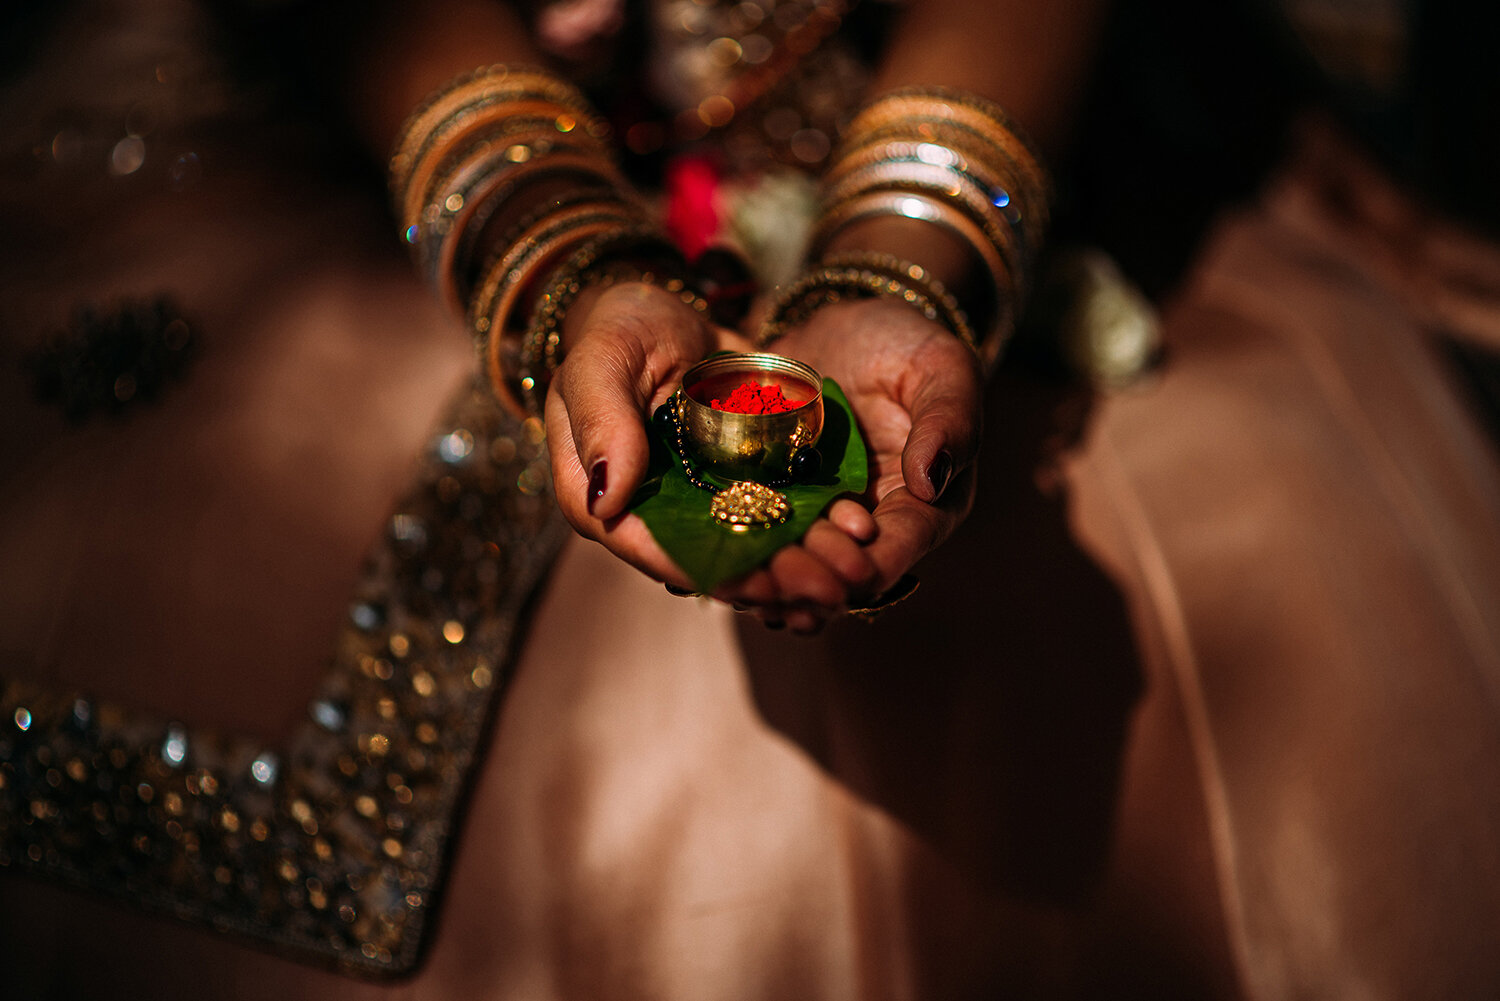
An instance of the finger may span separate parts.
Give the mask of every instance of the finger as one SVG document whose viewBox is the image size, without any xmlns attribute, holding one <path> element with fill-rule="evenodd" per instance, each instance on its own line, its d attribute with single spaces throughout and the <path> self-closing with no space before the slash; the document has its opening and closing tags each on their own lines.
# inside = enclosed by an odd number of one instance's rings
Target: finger
<svg viewBox="0 0 1500 1001">
<path fill-rule="evenodd" d="M 949 362 L 946 367 L 916 387 L 909 402 L 911 426 L 902 455 L 903 481 L 914 496 L 930 504 L 941 498 L 956 476 L 968 468 L 977 451 L 982 423 L 982 384 L 975 366 Z"/>
<path fill-rule="evenodd" d="M 820 632 L 826 623 L 826 617 L 808 609 L 795 608 L 787 610 L 784 621 L 788 630 L 799 635 L 809 636 Z"/>
<path fill-rule="evenodd" d="M 802 547 L 831 571 L 845 587 L 846 592 L 863 592 L 873 585 L 878 576 L 878 568 L 861 544 L 827 519 L 821 519 L 814 523 L 802 540 Z"/>
<path fill-rule="evenodd" d="M 645 424 L 652 407 L 691 363 L 702 357 L 710 345 L 711 332 L 702 319 L 669 294 L 650 285 L 614 286 L 601 296 L 587 316 L 576 346 L 560 369 L 554 387 L 566 405 L 570 433 L 587 481 L 587 504 L 592 515 L 605 520 L 622 513 L 648 467 L 649 455 Z"/>
<path fill-rule="evenodd" d="M 847 604 L 848 589 L 826 565 L 799 545 L 793 545 L 778 551 L 769 563 L 768 568 L 780 591 L 783 602 L 819 606 L 833 611 Z"/>
<path fill-rule="evenodd" d="M 898 488 L 887 495 L 876 508 L 875 516 L 880 525 L 880 536 L 865 549 L 878 570 L 875 591 L 879 593 L 889 589 L 924 556 L 948 538 L 960 522 L 972 499 L 974 477 L 971 470 L 955 477 L 943 502 L 937 505 L 920 499 L 904 488 Z"/>
<path fill-rule="evenodd" d="M 738 580 L 721 586 L 715 590 L 713 596 L 717 599 L 733 605 L 748 608 L 772 606 L 782 603 L 782 595 L 769 571 L 762 569 L 756 569 Z"/>
<path fill-rule="evenodd" d="M 857 501 L 845 498 L 837 500 L 830 506 L 827 515 L 829 521 L 851 539 L 861 543 L 868 543 L 874 539 L 879 528 L 871 512 L 863 505 Z"/>
<path fill-rule="evenodd" d="M 548 420 L 549 441 L 569 440 L 586 490 L 584 501 L 590 515 L 603 520 L 622 513 L 629 494 L 644 475 L 650 456 L 642 415 L 646 402 L 640 389 L 640 374 L 645 368 L 645 351 L 636 340 L 599 338 L 577 350 L 559 370 L 549 394 L 548 417 L 560 407 L 563 421 Z"/>
<path fill-rule="evenodd" d="M 606 521 L 589 514 L 585 500 L 585 473 L 567 433 L 566 408 L 560 398 L 549 402 L 547 420 L 556 497 L 560 510 L 580 535 L 603 545 L 617 556 L 648 575 L 682 591 L 696 591 L 693 581 L 663 552 L 640 518 L 628 515 Z"/>
</svg>

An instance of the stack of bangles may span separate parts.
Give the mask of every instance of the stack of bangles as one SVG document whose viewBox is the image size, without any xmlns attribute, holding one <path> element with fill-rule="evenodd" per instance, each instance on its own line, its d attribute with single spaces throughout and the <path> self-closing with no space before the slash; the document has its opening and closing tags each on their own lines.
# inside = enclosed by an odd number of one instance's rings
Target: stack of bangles
<svg viewBox="0 0 1500 1001">
<path fill-rule="evenodd" d="M 993 367 L 1013 328 L 1048 221 L 1050 182 L 1037 154 L 998 107 L 984 98 L 949 89 L 913 88 L 888 92 L 865 106 L 853 119 L 823 180 L 822 210 L 809 247 L 809 259 L 817 263 L 779 294 L 759 337 L 765 345 L 827 304 L 847 298 L 890 297 L 904 302 L 943 325 L 973 348 L 986 371 Z M 856 252 L 825 256 L 825 249 L 842 230 L 857 222 L 883 216 L 915 219 L 937 226 L 968 249 L 982 281 L 974 283 L 981 291 L 965 308 L 923 267 L 888 255 Z"/>
<path fill-rule="evenodd" d="M 391 193 L 402 233 L 420 271 L 453 310 L 465 314 L 496 394 L 513 412 L 539 414 L 548 382 L 560 359 L 560 331 L 566 309 L 586 287 L 628 279 L 662 285 L 702 314 L 708 304 L 688 286 L 682 256 L 649 217 L 646 206 L 634 196 L 611 155 L 607 127 L 576 88 L 547 71 L 495 65 L 467 74 L 432 95 L 403 124 L 389 167 Z"/>
</svg>

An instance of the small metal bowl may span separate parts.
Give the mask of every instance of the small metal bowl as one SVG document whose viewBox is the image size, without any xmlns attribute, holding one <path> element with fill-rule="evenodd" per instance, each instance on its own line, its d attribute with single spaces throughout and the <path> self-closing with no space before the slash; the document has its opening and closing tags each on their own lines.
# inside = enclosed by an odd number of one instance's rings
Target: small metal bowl
<svg viewBox="0 0 1500 1001">
<path fill-rule="evenodd" d="M 815 447 L 825 425 L 821 374 L 800 361 L 771 353 L 720 354 L 697 364 L 684 375 L 677 405 L 683 445 L 692 460 L 705 471 L 727 480 L 782 484 L 799 478 L 804 471 L 816 468 L 817 454 Z M 725 398 L 747 380 L 764 386 L 777 385 L 789 401 L 806 401 L 791 411 L 774 414 L 742 414 L 713 409 L 711 400 Z"/>
</svg>

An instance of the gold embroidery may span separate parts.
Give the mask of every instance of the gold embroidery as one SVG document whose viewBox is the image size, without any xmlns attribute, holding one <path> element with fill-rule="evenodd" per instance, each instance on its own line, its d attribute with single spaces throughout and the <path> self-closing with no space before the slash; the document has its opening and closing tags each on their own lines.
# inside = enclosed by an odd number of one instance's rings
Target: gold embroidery
<svg viewBox="0 0 1500 1001">
<path fill-rule="evenodd" d="M 285 747 L 269 748 L 15 679 L 0 679 L 0 863 L 138 902 L 151 909 L 253 938 L 294 955 L 367 975 L 401 974 L 415 965 L 443 881 L 452 823 L 515 654 L 519 620 L 566 532 L 552 505 L 541 435 L 505 415 L 483 387 L 464 393 L 451 422 L 424 456 L 418 489 L 399 507 L 366 566 L 327 674 L 304 722 Z"/>
</svg>

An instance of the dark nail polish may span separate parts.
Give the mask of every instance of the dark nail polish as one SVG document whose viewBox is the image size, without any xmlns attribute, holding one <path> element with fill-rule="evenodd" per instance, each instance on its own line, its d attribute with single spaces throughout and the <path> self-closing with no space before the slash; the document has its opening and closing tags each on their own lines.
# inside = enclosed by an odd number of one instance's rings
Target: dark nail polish
<svg viewBox="0 0 1500 1001">
<path fill-rule="evenodd" d="M 667 582 L 664 586 L 668 593 L 676 597 L 696 597 L 698 593 L 688 589 L 679 588 Z"/>
<path fill-rule="evenodd" d="M 927 475 L 934 492 L 933 503 L 940 499 L 951 477 L 953 469 L 953 463 L 951 455 L 945 451 L 940 451 L 929 467 Z"/>
<path fill-rule="evenodd" d="M 596 462 L 592 468 L 589 478 L 587 497 L 587 508 L 590 515 L 594 514 L 594 507 L 597 500 L 603 497 L 606 491 L 607 469 L 606 461 L 601 459 Z"/>
</svg>

